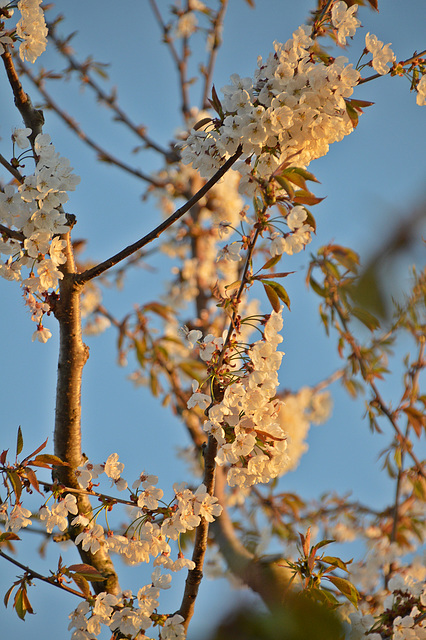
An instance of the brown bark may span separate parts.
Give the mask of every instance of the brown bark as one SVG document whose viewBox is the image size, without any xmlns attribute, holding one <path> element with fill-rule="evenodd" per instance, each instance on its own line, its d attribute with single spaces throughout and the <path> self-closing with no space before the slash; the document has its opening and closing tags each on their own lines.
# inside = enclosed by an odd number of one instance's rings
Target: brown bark
<svg viewBox="0 0 426 640">
<path fill-rule="evenodd" d="M 73 471 L 80 465 L 82 460 L 81 441 L 81 386 L 83 369 L 88 357 L 88 347 L 84 344 L 82 339 L 80 309 L 80 295 L 82 287 L 75 282 L 76 269 L 69 234 L 67 234 L 67 261 L 62 270 L 64 277 L 60 284 L 60 297 L 55 306 L 55 315 L 59 322 L 60 334 L 54 440 L 55 454 L 70 466 L 55 467 L 53 478 L 61 484 L 73 488 L 78 488 L 78 482 Z M 110 593 L 119 593 L 118 579 L 111 559 L 103 547 L 94 554 L 78 548 L 82 561 L 94 567 L 105 576 L 105 581 L 92 583 L 96 592 L 106 591 Z M 78 511 L 90 518 L 92 511 L 90 501 L 86 495 L 77 495 Z M 75 539 L 82 529 L 70 527 L 71 538 Z"/>
</svg>

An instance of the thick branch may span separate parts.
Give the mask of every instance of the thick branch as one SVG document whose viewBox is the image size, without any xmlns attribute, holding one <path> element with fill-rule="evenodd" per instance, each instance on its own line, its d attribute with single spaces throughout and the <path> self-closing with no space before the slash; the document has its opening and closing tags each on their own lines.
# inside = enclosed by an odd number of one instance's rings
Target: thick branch
<svg viewBox="0 0 426 640">
<path fill-rule="evenodd" d="M 66 253 L 67 261 L 62 269 L 64 276 L 60 284 L 60 298 L 54 309 L 60 328 L 60 337 L 54 438 L 55 454 L 70 465 L 69 467 L 55 467 L 54 477 L 60 483 L 75 489 L 79 488 L 74 471 L 81 463 L 82 456 L 81 445 L 81 391 L 82 371 L 88 357 L 88 349 L 82 340 L 79 296 L 82 288 L 75 283 L 75 264 L 69 232 L 65 237 L 67 244 Z M 95 592 L 105 591 L 116 594 L 119 590 L 118 580 L 112 561 L 102 546 L 96 554 L 78 549 L 83 562 L 90 564 L 105 576 L 105 582 L 94 582 Z M 77 495 L 78 510 L 90 518 L 91 512 L 91 505 L 87 495 Z M 70 528 L 71 539 L 75 539 L 80 531 L 78 528 Z"/>
<path fill-rule="evenodd" d="M 194 611 L 195 602 L 203 575 L 202 570 L 208 541 L 209 523 L 203 517 L 200 524 L 196 530 L 194 548 L 192 558 L 196 567 L 188 572 L 188 576 L 186 580 L 184 593 L 180 609 L 178 613 L 184 618 L 184 627 L 186 632 Z M 205 463 L 204 478 L 203 482 L 209 494 L 213 495 L 214 491 L 215 475 L 215 459 L 217 451 L 217 441 L 213 436 L 209 436 L 208 443 L 205 452 Z"/>
<path fill-rule="evenodd" d="M 88 270 L 76 276 L 76 282 L 82 284 L 90 280 L 99 276 L 106 271 L 131 255 L 157 238 L 180 218 L 197 202 L 209 191 L 211 187 L 219 181 L 221 177 L 225 174 L 241 155 L 242 151 L 241 146 L 235 154 L 228 159 L 225 163 L 214 175 L 191 199 L 151 232 L 136 242 L 124 249 L 107 260 Z"/>
<path fill-rule="evenodd" d="M 32 133 L 29 137 L 30 141 L 33 143 L 37 135 L 42 133 L 42 127 L 44 123 L 44 119 L 43 112 L 34 108 L 28 95 L 24 91 L 18 76 L 16 72 L 10 52 L 6 50 L 1 56 L 3 60 L 9 82 L 14 95 L 14 101 L 16 106 L 20 112 L 26 127 L 31 129 Z"/>
<path fill-rule="evenodd" d="M 285 564 L 284 559 L 276 557 L 257 558 L 244 547 L 237 536 L 232 522 L 226 507 L 225 499 L 226 471 L 218 466 L 216 473 L 216 485 L 215 492 L 223 509 L 221 516 L 212 523 L 212 530 L 215 541 L 218 545 L 221 553 L 225 559 L 231 572 L 260 596 L 268 607 L 271 608 L 282 603 L 289 586 L 289 582 L 292 576 L 290 569 Z"/>
</svg>

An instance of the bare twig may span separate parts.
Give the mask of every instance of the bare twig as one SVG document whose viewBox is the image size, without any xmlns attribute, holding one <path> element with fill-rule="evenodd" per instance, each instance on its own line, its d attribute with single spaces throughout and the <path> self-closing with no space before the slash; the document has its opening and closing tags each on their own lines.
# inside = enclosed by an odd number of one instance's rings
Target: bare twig
<svg viewBox="0 0 426 640">
<path fill-rule="evenodd" d="M 34 578 L 56 587 L 64 591 L 68 592 L 81 598 L 86 599 L 86 596 L 81 592 L 75 590 L 51 578 L 46 577 L 25 565 L 21 563 L 7 554 L 0 550 L 0 557 L 2 557 L 25 572 L 30 578 Z"/>
<path fill-rule="evenodd" d="M 411 63 L 416 61 L 419 58 L 426 56 L 426 50 L 412 56 L 404 61 L 402 61 L 397 64 L 404 66 Z M 381 74 L 376 73 L 368 77 L 360 79 L 357 84 L 360 85 L 370 81 L 384 76 Z"/>
<path fill-rule="evenodd" d="M 213 43 L 212 44 L 205 74 L 204 85 L 201 102 L 201 109 L 211 108 L 209 102 L 208 104 L 207 98 L 212 80 L 212 77 L 218 51 L 221 44 L 221 40 L 220 33 L 223 23 L 228 4 L 228 0 L 221 0 L 221 5 L 212 24 Z"/>
<path fill-rule="evenodd" d="M 24 179 L 20 172 L 19 173 L 18 169 L 13 166 L 0 154 L 0 164 L 6 168 L 14 177 L 18 182 L 22 183 Z"/>
<path fill-rule="evenodd" d="M 90 269 L 80 274 L 75 276 L 76 283 L 81 284 L 99 276 L 106 271 L 131 255 L 157 238 L 187 212 L 197 202 L 209 191 L 211 187 L 219 181 L 221 177 L 225 174 L 241 155 L 242 151 L 240 146 L 236 153 L 227 160 L 224 164 L 191 199 L 151 232 L 142 238 L 105 261 Z"/>
<path fill-rule="evenodd" d="M 164 22 L 155 0 L 149 0 L 154 15 L 163 33 L 163 37 L 164 41 L 168 47 L 172 58 L 176 66 L 180 80 L 181 98 L 181 110 L 185 117 L 189 112 L 188 80 L 186 76 L 187 68 L 187 60 L 189 53 L 186 37 L 183 41 L 182 57 L 180 57 L 173 43 L 173 41 L 170 35 L 170 29 Z"/>
<path fill-rule="evenodd" d="M 17 59 L 17 64 L 20 71 L 27 76 L 36 87 L 45 100 L 47 106 L 53 110 L 77 135 L 81 140 L 98 153 L 99 160 L 112 164 L 148 183 L 156 187 L 160 188 L 164 185 L 150 176 L 120 160 L 114 156 L 87 135 L 76 121 L 56 103 L 44 87 L 42 82 L 33 74 L 29 67 L 21 61 Z"/>
<path fill-rule="evenodd" d="M 115 120 L 121 122 L 140 138 L 145 143 L 146 147 L 154 150 L 169 158 L 173 152 L 164 149 L 156 143 L 147 135 L 145 126 L 134 123 L 118 104 L 116 96 L 108 95 L 92 77 L 82 63 L 78 61 L 76 57 L 72 55 L 66 40 L 63 40 L 56 35 L 56 25 L 53 23 L 46 23 L 49 30 L 49 37 L 54 43 L 57 49 L 65 58 L 73 70 L 80 74 L 84 81 L 85 86 L 89 86 L 95 93 L 99 101 L 103 102 L 108 107 L 115 113 Z"/>
</svg>

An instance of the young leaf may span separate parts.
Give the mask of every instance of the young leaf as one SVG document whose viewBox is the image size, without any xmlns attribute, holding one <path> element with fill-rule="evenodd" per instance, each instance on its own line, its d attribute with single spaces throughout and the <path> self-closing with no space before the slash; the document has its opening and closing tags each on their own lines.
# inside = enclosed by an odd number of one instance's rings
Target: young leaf
<svg viewBox="0 0 426 640">
<path fill-rule="evenodd" d="M 263 285 L 267 296 L 271 304 L 274 311 L 278 313 L 281 307 L 281 305 L 278 296 L 272 287 L 266 282 L 262 282 Z"/>
<path fill-rule="evenodd" d="M 343 578 L 335 576 L 327 576 L 327 578 L 338 590 L 343 595 L 356 607 L 360 597 L 358 592 L 355 586 L 349 581 Z"/>
<path fill-rule="evenodd" d="M 358 307 L 351 308 L 352 315 L 362 322 L 370 331 L 374 331 L 376 329 L 380 327 L 380 323 L 378 319 L 372 314 L 366 310 Z"/>
<path fill-rule="evenodd" d="M 262 280 L 263 286 L 267 285 L 274 290 L 275 293 L 278 297 L 288 308 L 290 311 L 290 299 L 286 291 L 282 285 L 276 282 L 272 281 L 266 282 Z M 274 311 L 279 311 L 279 306 L 276 310 L 274 306 Z"/>
<path fill-rule="evenodd" d="M 21 428 L 19 425 L 18 430 L 17 437 L 16 456 L 18 456 L 21 452 L 23 448 L 23 438 Z"/>
</svg>

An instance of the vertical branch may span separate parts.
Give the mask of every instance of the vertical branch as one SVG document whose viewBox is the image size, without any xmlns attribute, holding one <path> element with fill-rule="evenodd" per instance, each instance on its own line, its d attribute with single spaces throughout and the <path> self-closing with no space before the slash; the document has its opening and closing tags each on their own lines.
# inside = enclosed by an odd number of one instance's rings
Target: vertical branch
<svg viewBox="0 0 426 640">
<path fill-rule="evenodd" d="M 220 33 L 223 23 L 228 4 L 228 0 L 221 0 L 221 5 L 219 10 L 217 11 L 216 16 L 213 22 L 212 31 L 213 41 L 208 61 L 207 68 L 205 72 L 204 85 L 200 109 L 206 109 L 212 106 L 208 103 L 207 99 L 212 79 L 213 72 L 219 48 L 221 44 L 221 40 Z"/>
<path fill-rule="evenodd" d="M 54 468 L 54 478 L 61 484 L 78 489 L 78 484 L 74 471 L 81 463 L 81 386 L 83 369 L 88 357 L 88 348 L 82 341 L 80 306 L 80 294 L 83 287 L 75 282 L 76 268 L 71 244 L 70 233 L 65 236 L 67 242 L 66 253 L 67 260 L 62 270 L 64 276 L 60 284 L 60 300 L 55 304 L 54 313 L 59 323 L 60 333 L 54 439 L 55 454 L 68 463 L 68 467 L 62 466 Z M 104 591 L 116 594 L 119 590 L 118 579 L 112 561 L 102 546 L 95 554 L 78 549 L 83 562 L 90 564 L 105 576 L 105 582 L 94 582 L 94 588 L 97 593 Z M 77 498 L 78 510 L 90 519 L 92 511 L 90 502 L 87 496 L 79 494 Z M 73 540 L 80 532 L 80 528 L 70 528 L 70 535 Z"/>
<path fill-rule="evenodd" d="M 179 613 L 184 619 L 183 625 L 186 632 L 194 612 L 195 602 L 203 575 L 202 571 L 207 547 L 209 527 L 209 524 L 205 518 L 201 518 L 201 522 L 196 530 L 194 548 L 192 558 L 195 564 L 195 568 L 189 571 L 185 584 L 185 589 Z M 213 436 L 209 436 L 208 443 L 205 452 L 205 468 L 203 481 L 209 494 L 213 496 L 214 490 L 215 464 L 215 459 L 217 451 L 217 441 Z"/>
</svg>

